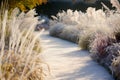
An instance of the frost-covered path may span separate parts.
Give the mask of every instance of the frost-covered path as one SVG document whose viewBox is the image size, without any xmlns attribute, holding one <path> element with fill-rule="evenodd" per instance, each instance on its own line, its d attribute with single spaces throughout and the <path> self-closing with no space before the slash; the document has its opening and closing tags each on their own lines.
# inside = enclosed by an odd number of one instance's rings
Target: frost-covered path
<svg viewBox="0 0 120 80">
<path fill-rule="evenodd" d="M 80 50 L 76 44 L 63 40 L 49 36 L 48 33 L 49 32 L 43 32 L 43 34 L 41 36 L 41 41 L 43 49 L 43 53 L 42 55 L 45 59 L 48 64 L 49 64 L 51 71 L 51 75 L 48 80 L 113 80 L 111 76 L 106 70 L 91 59 L 88 52 L 86 51 Z"/>
</svg>

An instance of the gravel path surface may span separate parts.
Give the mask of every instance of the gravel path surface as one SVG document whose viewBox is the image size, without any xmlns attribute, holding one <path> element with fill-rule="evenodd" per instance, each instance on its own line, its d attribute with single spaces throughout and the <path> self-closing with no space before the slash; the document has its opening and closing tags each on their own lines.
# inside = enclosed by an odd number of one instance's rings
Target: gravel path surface
<svg viewBox="0 0 120 80">
<path fill-rule="evenodd" d="M 81 50 L 78 48 L 77 44 L 72 43 L 58 38 L 56 38 L 49 36 L 48 32 L 43 32 L 41 36 L 41 41 L 43 49 L 42 55 L 47 63 L 49 64 L 51 71 L 51 76 L 49 76 L 47 80 L 114 80 L 110 74 L 101 66 L 97 63 L 93 61 L 90 57 L 89 53 L 87 51 Z"/>
</svg>

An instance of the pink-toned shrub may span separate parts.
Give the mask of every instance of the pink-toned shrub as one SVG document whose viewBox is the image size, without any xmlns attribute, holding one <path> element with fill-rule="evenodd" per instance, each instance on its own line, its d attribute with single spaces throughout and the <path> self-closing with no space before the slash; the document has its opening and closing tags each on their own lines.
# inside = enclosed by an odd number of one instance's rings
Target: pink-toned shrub
<svg viewBox="0 0 120 80">
<path fill-rule="evenodd" d="M 90 45 L 90 52 L 93 54 L 91 54 L 94 59 L 97 60 L 101 60 L 107 56 L 106 52 L 105 51 L 106 47 L 107 47 L 112 44 L 113 40 L 113 39 L 107 36 L 100 34 L 96 34 L 95 38 L 91 44 Z"/>
</svg>

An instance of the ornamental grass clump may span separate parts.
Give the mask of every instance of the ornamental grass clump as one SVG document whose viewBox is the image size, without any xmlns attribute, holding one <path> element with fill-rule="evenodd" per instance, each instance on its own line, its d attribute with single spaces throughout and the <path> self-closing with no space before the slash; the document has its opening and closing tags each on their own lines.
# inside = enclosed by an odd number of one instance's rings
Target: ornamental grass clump
<svg viewBox="0 0 120 80">
<path fill-rule="evenodd" d="M 118 0 L 111 0 L 112 6 L 116 8 L 117 9 L 113 11 L 115 12 L 112 12 L 110 16 L 108 18 L 108 23 L 109 25 L 112 29 L 113 34 L 115 37 L 118 43 L 119 41 L 120 43 L 120 22 L 119 24 L 120 18 L 120 13 L 119 15 L 120 9 L 120 5 Z"/>
<path fill-rule="evenodd" d="M 111 35 L 111 28 L 110 28 L 106 25 L 102 26 L 104 25 L 98 24 L 94 24 L 96 25 L 90 25 L 88 28 L 84 29 L 83 30 L 81 34 L 79 36 L 79 43 L 78 43 L 81 48 L 83 49 L 90 50 L 90 46 L 92 42 L 96 39 L 97 34 L 103 35 L 107 35 L 105 36 L 110 35 Z"/>
<path fill-rule="evenodd" d="M 91 39 L 93 36 L 90 32 L 90 35 L 88 32 L 84 32 L 81 36 L 80 34 L 79 42 L 78 43 L 80 48 L 87 50 L 89 50 L 89 47 Z"/>
<path fill-rule="evenodd" d="M 109 46 L 113 44 L 115 41 L 115 39 L 109 36 L 100 34 L 96 34 L 95 39 L 93 41 L 90 45 L 90 50 L 92 58 L 97 61 L 101 64 L 106 66 L 109 67 L 111 63 L 112 57 L 110 61 L 110 59 L 108 61 L 108 57 L 109 55 L 109 59 L 111 54 L 113 54 L 108 52 L 110 48 Z"/>
<path fill-rule="evenodd" d="M 79 45 L 82 49 L 86 49 L 89 50 L 90 44 L 93 40 L 94 41 L 96 33 L 97 34 L 102 34 L 106 35 L 111 34 L 111 29 L 107 23 L 107 17 L 104 11 L 100 9 L 99 10 L 95 10 L 95 8 L 93 8 L 89 7 L 84 15 L 83 19 L 84 21 L 84 25 L 83 25 L 79 23 L 81 26 L 80 25 L 81 30 L 79 30 L 83 32 L 79 35 Z"/>
<path fill-rule="evenodd" d="M 80 30 L 76 27 L 78 26 L 65 25 L 64 29 L 62 31 L 59 36 L 61 38 L 75 43 L 78 43 L 79 39 Z"/>
<path fill-rule="evenodd" d="M 116 12 L 108 17 L 108 23 L 112 30 L 112 32 L 115 37 L 118 43 L 120 39 L 120 23 L 119 22 L 120 18 L 120 14 Z"/>
<path fill-rule="evenodd" d="M 53 20 L 54 23 L 59 22 L 70 25 L 74 25 L 78 24 L 78 21 L 80 17 L 79 13 L 80 15 L 79 11 L 74 11 L 70 9 L 69 8 L 66 12 L 64 11 L 58 13 L 57 16 L 52 16 Z"/>
<path fill-rule="evenodd" d="M 34 29 L 37 23 L 37 18 L 34 17 L 24 13 L 19 13 L 18 9 L 13 10 L 13 11 L 9 17 L 8 16 L 8 10 L 2 10 L 0 9 L 0 45 L 0 80 L 44 80 L 47 74 L 48 68 L 47 64 L 41 59 L 41 53 L 40 55 L 41 49 L 40 42 L 39 38 L 40 34 L 35 35 L 34 33 Z M 32 12 L 34 12 L 34 10 L 29 11 Z M 33 14 L 31 13 L 31 15 L 35 15 Z"/>
</svg>

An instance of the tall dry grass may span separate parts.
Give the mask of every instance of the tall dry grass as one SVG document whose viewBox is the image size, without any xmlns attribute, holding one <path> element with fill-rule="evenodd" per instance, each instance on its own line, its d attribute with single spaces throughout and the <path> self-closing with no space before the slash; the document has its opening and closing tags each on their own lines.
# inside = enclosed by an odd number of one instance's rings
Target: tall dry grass
<svg viewBox="0 0 120 80">
<path fill-rule="evenodd" d="M 70 41 L 79 43 L 82 48 L 83 46 L 83 49 L 86 49 L 89 42 L 89 40 L 87 36 L 94 36 L 95 33 L 100 32 L 104 32 L 106 34 L 110 33 L 110 28 L 108 24 L 107 23 L 108 16 L 106 14 L 102 9 L 96 10 L 94 9 L 96 8 L 89 7 L 86 12 L 87 13 L 84 13 L 80 11 L 73 11 L 69 9 L 65 12 L 65 11 L 58 13 L 56 17 L 54 15 L 53 18 L 54 19 L 51 23 L 50 32 L 51 35 L 54 34 L 61 38 L 66 39 Z M 62 29 L 60 30 L 61 35 L 58 33 L 56 32 L 59 32 L 59 29 Z M 62 25 L 58 25 L 58 23 L 62 23 Z M 81 41 L 78 41 L 79 40 Z M 85 41 L 86 40 L 88 41 Z"/>
<path fill-rule="evenodd" d="M 41 49 L 40 42 L 39 38 L 40 34 L 35 35 L 34 33 L 34 29 L 36 25 L 38 22 L 36 17 L 34 17 L 35 10 L 31 10 L 26 14 L 22 12 L 23 13 L 19 13 L 19 11 L 17 8 L 13 10 L 11 14 L 8 17 L 8 10 L 6 10 L 6 8 L 2 6 L 2 9 L 0 9 L 0 80 L 44 80 L 47 75 L 48 67 L 46 63 L 42 60 L 41 55 Z"/>
</svg>

